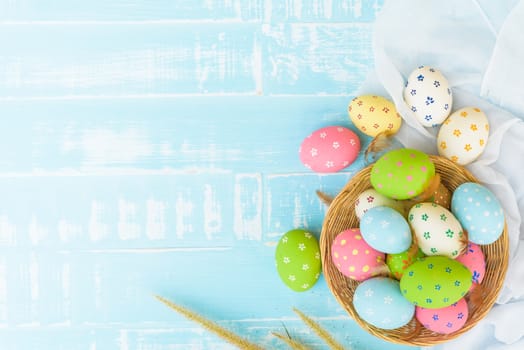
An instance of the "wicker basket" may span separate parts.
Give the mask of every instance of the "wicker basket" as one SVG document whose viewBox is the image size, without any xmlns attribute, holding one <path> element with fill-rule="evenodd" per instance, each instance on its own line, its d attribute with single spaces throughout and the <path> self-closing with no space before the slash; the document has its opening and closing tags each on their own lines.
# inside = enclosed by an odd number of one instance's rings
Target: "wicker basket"
<svg viewBox="0 0 524 350">
<path fill-rule="evenodd" d="M 346 277 L 338 271 L 332 261 L 331 252 L 331 246 L 334 239 L 339 233 L 347 229 L 359 227 L 359 222 L 354 209 L 355 201 L 361 192 L 371 187 L 369 179 L 372 166 L 368 166 L 354 176 L 334 199 L 327 212 L 324 221 L 320 241 L 323 271 L 328 286 L 340 304 L 359 325 L 370 333 L 380 338 L 393 343 L 416 346 L 429 346 L 448 341 L 457 337 L 470 329 L 489 312 L 495 301 L 502 286 L 508 265 L 509 243 L 506 227 L 501 237 L 493 244 L 481 246 L 486 258 L 486 271 L 482 286 L 482 303 L 473 303 L 468 299 L 469 311 L 469 317 L 464 327 L 454 333 L 447 335 L 437 334 L 425 328 L 414 318 L 405 326 L 392 330 L 386 330 L 375 327 L 362 320 L 355 311 L 352 301 L 354 292 L 359 283 Z M 430 156 L 435 165 L 436 172 L 441 175 L 441 182 L 453 192 L 463 182 L 478 182 L 472 174 L 462 167 L 442 157 Z"/>
</svg>

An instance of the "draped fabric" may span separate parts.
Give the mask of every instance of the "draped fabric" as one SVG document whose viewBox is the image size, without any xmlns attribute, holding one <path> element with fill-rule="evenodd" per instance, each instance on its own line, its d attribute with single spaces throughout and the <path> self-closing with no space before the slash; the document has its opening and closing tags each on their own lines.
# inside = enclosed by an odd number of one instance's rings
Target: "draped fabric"
<svg viewBox="0 0 524 350">
<path fill-rule="evenodd" d="M 497 1 L 409 0 L 392 0 L 386 2 L 375 24 L 373 44 L 375 68 L 359 91 L 363 94 L 380 94 L 392 99 L 404 120 L 403 125 L 396 137 L 405 146 L 436 154 L 436 134 L 439 128 L 425 128 L 419 123 L 411 110 L 404 101 L 402 93 L 406 79 L 415 68 L 421 65 L 431 66 L 438 69 L 447 77 L 453 92 L 453 111 L 466 106 L 478 107 L 484 111 L 490 123 L 490 136 L 484 153 L 467 167 L 478 179 L 495 193 L 504 207 L 510 240 L 510 265 L 502 291 L 495 305 L 486 318 L 470 331 L 453 341 L 433 348 L 438 349 L 524 349 L 524 326 L 519 321 L 524 312 L 524 229 L 522 222 L 524 215 L 524 88 L 524 1 L 508 0 Z"/>
</svg>

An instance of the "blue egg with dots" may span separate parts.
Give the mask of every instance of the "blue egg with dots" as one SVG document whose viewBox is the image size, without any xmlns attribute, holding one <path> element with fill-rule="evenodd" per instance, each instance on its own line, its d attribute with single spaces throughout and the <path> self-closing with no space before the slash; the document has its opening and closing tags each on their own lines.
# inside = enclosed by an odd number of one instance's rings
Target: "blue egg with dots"
<svg viewBox="0 0 524 350">
<path fill-rule="evenodd" d="M 374 277 L 359 284 L 354 293 L 353 298 L 353 305 L 360 318 L 372 325 L 384 329 L 393 329 L 401 327 L 409 323 L 413 317 L 415 312 L 415 305 L 411 303 L 402 296 L 398 281 L 384 277 Z"/>
<path fill-rule="evenodd" d="M 406 251 L 411 246 L 412 240 L 412 235 L 410 227 L 405 218 L 397 211 L 389 207 L 383 206 L 378 206 L 368 210 L 361 218 L 360 227 L 361 234 L 367 244 L 378 251 L 390 254 L 396 254 Z"/>
<path fill-rule="evenodd" d="M 469 241 L 481 245 L 491 244 L 497 240 L 503 232 L 505 225 L 504 213 L 501 204 L 495 195 L 488 189 L 484 186 L 477 183 L 467 182 L 457 187 L 453 193 L 451 201 L 451 210 L 462 226 L 467 231 Z"/>
</svg>

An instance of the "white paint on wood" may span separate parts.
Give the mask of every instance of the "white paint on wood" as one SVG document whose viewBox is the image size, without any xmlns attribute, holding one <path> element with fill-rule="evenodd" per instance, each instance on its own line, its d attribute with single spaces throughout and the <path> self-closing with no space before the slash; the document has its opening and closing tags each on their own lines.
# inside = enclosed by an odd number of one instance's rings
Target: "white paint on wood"
<svg viewBox="0 0 524 350">
<path fill-rule="evenodd" d="M 7 275 L 7 268 L 6 263 L 4 257 L 0 262 L 0 324 L 7 321 L 8 301 L 7 288 L 8 284 Z"/>
<path fill-rule="evenodd" d="M 175 228 L 177 238 L 183 239 L 186 233 L 190 233 L 193 231 L 192 220 L 193 209 L 194 207 L 192 201 L 188 199 L 182 194 L 180 193 L 177 197 L 175 204 L 175 220 L 176 230 Z"/>
<path fill-rule="evenodd" d="M 16 242 L 16 237 L 17 229 L 15 225 L 11 223 L 7 215 L 1 215 L 0 218 L 0 245 L 11 246 L 9 245 L 14 245 Z"/>
<path fill-rule="evenodd" d="M 29 237 L 32 245 L 38 245 L 39 243 L 47 238 L 49 234 L 48 229 L 45 227 L 40 225 L 36 216 L 32 214 L 31 220 L 29 224 Z"/>
<path fill-rule="evenodd" d="M 166 227 L 166 221 L 165 223 L 166 215 L 165 216 L 166 208 L 166 202 L 150 199 L 146 201 L 147 220 L 146 223 L 146 233 L 147 237 L 151 240 L 160 240 L 165 239 Z"/>
<path fill-rule="evenodd" d="M 262 236 L 262 176 L 258 173 L 252 174 L 239 174 L 235 176 L 234 197 L 234 231 L 237 239 L 261 240 Z"/>
<path fill-rule="evenodd" d="M 68 221 L 65 219 L 60 219 L 58 223 L 58 232 L 60 240 L 65 243 L 73 241 L 76 237 L 78 237 L 82 235 L 82 227 L 78 225 Z"/>
<path fill-rule="evenodd" d="M 263 90 L 263 65 L 262 52 L 262 48 L 258 40 L 255 38 L 254 42 L 253 53 L 253 78 L 255 83 L 256 95 L 263 95 L 264 91 Z"/>
<path fill-rule="evenodd" d="M 106 210 L 106 205 L 102 202 L 95 200 L 91 201 L 91 208 L 90 217 L 89 221 L 88 228 L 89 235 L 91 240 L 95 242 L 99 241 L 107 237 L 110 233 L 110 228 L 108 224 L 103 222 L 104 213 Z"/>
<path fill-rule="evenodd" d="M 139 238 L 141 234 L 141 229 L 140 225 L 136 222 L 136 218 L 138 211 L 137 204 L 134 202 L 128 201 L 124 199 L 119 199 L 118 204 L 118 208 L 119 216 L 117 228 L 119 238 L 123 240 L 130 240 Z"/>
<path fill-rule="evenodd" d="M 332 0 L 324 0 L 323 5 L 324 5 L 323 9 L 324 17 L 327 19 L 331 19 L 333 15 L 332 11 L 333 9 L 333 4 Z"/>
<path fill-rule="evenodd" d="M 297 193 L 294 197 L 293 221 L 293 224 L 295 228 L 307 228 L 308 222 L 306 215 L 304 215 L 302 205 L 302 201 L 299 195 Z"/>
<path fill-rule="evenodd" d="M 102 306 L 102 295 L 103 291 L 102 284 L 102 267 L 101 265 L 97 263 L 94 267 L 93 272 L 93 286 L 95 309 L 97 310 L 101 310 Z"/>
<path fill-rule="evenodd" d="M 217 198 L 215 191 L 211 185 L 207 184 L 204 187 L 204 231 L 208 240 L 212 240 L 214 234 L 221 232 L 222 228 L 222 212 L 220 203 Z"/>
<path fill-rule="evenodd" d="M 64 302 L 69 302 L 69 301 L 71 297 L 71 267 L 69 263 L 64 263 L 62 267 L 62 275 L 61 273 L 62 281 L 62 292 L 64 300 Z"/>
<path fill-rule="evenodd" d="M 40 292 L 39 291 L 39 266 L 38 262 L 34 253 L 32 253 L 30 258 L 29 271 L 30 293 L 31 300 L 34 301 L 38 300 Z"/>
<path fill-rule="evenodd" d="M 129 346 L 128 331 L 126 330 L 121 330 L 119 333 L 118 341 L 120 350 L 129 350 L 130 347 Z"/>
<path fill-rule="evenodd" d="M 135 162 L 144 157 L 152 156 L 153 152 L 153 146 L 148 137 L 140 128 L 129 128 L 122 131 L 118 131 L 107 129 L 92 129 L 84 131 L 79 145 L 85 156 L 85 165 L 118 164 Z M 68 139 L 67 146 L 71 150 L 71 143 Z"/>
</svg>

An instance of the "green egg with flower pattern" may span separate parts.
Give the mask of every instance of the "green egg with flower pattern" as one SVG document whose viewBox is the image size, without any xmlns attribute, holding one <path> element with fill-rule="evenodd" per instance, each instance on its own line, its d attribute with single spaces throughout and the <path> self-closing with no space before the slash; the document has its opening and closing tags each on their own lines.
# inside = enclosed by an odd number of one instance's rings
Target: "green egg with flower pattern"
<svg viewBox="0 0 524 350">
<path fill-rule="evenodd" d="M 433 309 L 446 307 L 456 302 L 464 296 L 468 291 L 472 282 L 472 275 L 468 268 L 459 262 L 444 256 L 429 256 L 421 259 L 415 262 L 405 270 L 400 282 L 400 287 L 402 295 L 408 300 L 415 305 L 425 308 Z"/>
<path fill-rule="evenodd" d="M 277 245 L 275 254 L 276 268 L 282 282 L 291 289 L 298 292 L 306 291 L 312 287 L 318 281 L 321 271 L 321 264 L 319 243 L 314 235 L 306 230 L 300 229 L 295 229 L 289 231 L 282 236 Z"/>
</svg>

